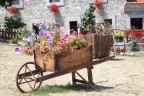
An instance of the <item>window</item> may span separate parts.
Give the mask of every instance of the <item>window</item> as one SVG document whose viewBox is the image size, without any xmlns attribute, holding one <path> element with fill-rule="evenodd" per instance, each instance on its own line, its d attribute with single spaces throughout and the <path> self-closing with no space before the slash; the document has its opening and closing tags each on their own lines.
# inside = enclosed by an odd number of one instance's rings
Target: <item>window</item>
<svg viewBox="0 0 144 96">
<path fill-rule="evenodd" d="M 23 0 L 15 0 L 13 4 L 15 6 L 18 8 L 23 8 Z"/>
<path fill-rule="evenodd" d="M 113 15 L 108 15 L 110 16 L 102 16 L 103 19 L 105 19 L 103 20 L 108 22 L 112 25 L 112 29 L 116 29 L 116 21 L 115 23 L 116 19 L 115 15 L 111 16 Z"/>
<path fill-rule="evenodd" d="M 90 4 L 93 4 L 95 1 L 96 0 L 88 0 Z M 105 3 L 109 0 L 100 0 L 104 3 Z"/>
<path fill-rule="evenodd" d="M 74 32 L 75 30 L 77 33 L 78 30 L 77 25 L 77 21 L 71 21 L 69 22 L 70 28 L 70 34 Z"/>
<path fill-rule="evenodd" d="M 55 4 L 59 6 L 65 5 L 64 4 L 64 0 L 46 0 L 46 2 L 47 6 L 48 6 L 54 3 Z"/>
<path fill-rule="evenodd" d="M 65 26 L 65 32 L 66 34 L 70 34 L 74 31 L 75 31 L 79 32 L 79 28 L 77 28 L 78 24 L 80 24 L 80 17 L 69 17 L 69 15 L 66 19 Z"/>
<path fill-rule="evenodd" d="M 31 19 L 28 24 L 28 28 L 32 31 L 34 30 L 37 34 L 39 30 L 38 29 L 35 25 L 34 27 L 34 24 L 39 23 L 43 23 L 44 24 L 45 23 L 43 19 Z"/>
<path fill-rule="evenodd" d="M 130 18 L 131 26 L 131 28 L 138 29 L 142 29 L 143 27 L 143 18 Z"/>
<path fill-rule="evenodd" d="M 112 26 L 112 19 L 105 19 L 103 20 L 111 24 Z"/>
</svg>

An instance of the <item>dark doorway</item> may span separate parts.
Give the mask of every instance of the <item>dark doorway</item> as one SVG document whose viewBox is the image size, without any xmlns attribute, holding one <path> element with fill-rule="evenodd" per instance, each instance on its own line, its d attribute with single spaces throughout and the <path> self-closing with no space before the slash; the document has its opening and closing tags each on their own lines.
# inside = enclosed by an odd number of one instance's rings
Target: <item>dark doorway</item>
<svg viewBox="0 0 144 96">
<path fill-rule="evenodd" d="M 70 21 L 70 34 L 74 32 L 75 30 L 77 32 L 78 31 L 77 24 L 78 24 L 77 21 Z"/>
<path fill-rule="evenodd" d="M 32 24 L 33 30 L 38 36 L 39 30 L 39 29 L 38 25 L 35 25 L 34 23 Z"/>
<path fill-rule="evenodd" d="M 131 23 L 131 28 L 134 29 L 142 29 L 143 27 L 143 25 L 142 20 L 143 22 L 142 18 L 132 18 L 130 19 Z"/>
</svg>

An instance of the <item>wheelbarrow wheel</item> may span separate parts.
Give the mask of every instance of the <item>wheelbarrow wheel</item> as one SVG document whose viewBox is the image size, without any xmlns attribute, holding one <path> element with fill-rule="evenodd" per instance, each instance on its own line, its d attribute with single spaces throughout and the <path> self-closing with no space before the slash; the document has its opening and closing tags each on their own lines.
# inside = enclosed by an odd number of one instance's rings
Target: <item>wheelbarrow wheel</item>
<svg viewBox="0 0 144 96">
<path fill-rule="evenodd" d="M 41 86 L 42 82 L 43 81 L 37 82 L 36 83 L 36 78 L 41 77 L 39 76 L 43 76 L 43 72 L 38 65 L 37 65 L 33 62 L 28 62 L 26 63 L 20 67 L 19 71 L 18 72 L 16 78 L 16 82 L 17 88 L 18 88 L 20 92 L 25 93 L 32 91 L 35 91 L 36 90 Z"/>
</svg>

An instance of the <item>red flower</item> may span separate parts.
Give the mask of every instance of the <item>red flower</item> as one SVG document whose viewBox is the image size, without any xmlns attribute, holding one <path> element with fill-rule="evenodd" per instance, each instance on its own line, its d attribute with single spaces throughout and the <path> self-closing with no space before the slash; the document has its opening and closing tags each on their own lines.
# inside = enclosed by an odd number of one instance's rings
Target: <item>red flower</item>
<svg viewBox="0 0 144 96">
<path fill-rule="evenodd" d="M 8 7 L 8 9 L 9 13 L 14 14 L 19 10 L 14 6 L 12 6 Z"/>
<path fill-rule="evenodd" d="M 56 4 L 52 4 L 49 6 L 48 7 L 51 12 L 55 12 L 54 13 L 58 11 L 58 6 Z"/>
<path fill-rule="evenodd" d="M 102 7 L 102 2 L 100 0 L 96 0 L 94 4 L 98 9 Z"/>
<path fill-rule="evenodd" d="M 126 48 L 122 48 L 121 51 L 122 52 L 126 52 Z"/>
</svg>

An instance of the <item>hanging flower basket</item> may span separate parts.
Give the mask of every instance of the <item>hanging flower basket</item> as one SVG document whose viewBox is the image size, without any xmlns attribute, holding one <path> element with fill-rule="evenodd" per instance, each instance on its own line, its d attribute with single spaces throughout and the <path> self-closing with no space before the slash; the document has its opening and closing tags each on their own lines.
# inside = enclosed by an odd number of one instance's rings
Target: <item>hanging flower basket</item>
<svg viewBox="0 0 144 96">
<path fill-rule="evenodd" d="M 100 0 L 96 0 L 94 4 L 99 10 L 102 6 L 102 2 Z"/>
<path fill-rule="evenodd" d="M 55 12 L 54 13 L 58 11 L 58 6 L 56 4 L 52 4 L 49 6 L 48 7 L 51 12 Z"/>
<path fill-rule="evenodd" d="M 10 14 L 15 14 L 18 10 L 15 6 L 11 6 L 7 8 L 9 9 L 8 10 Z"/>
</svg>

